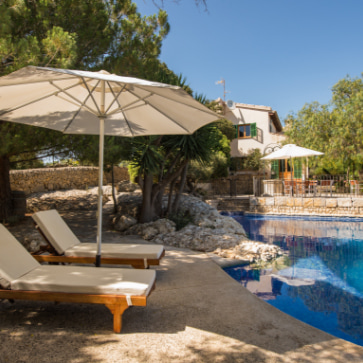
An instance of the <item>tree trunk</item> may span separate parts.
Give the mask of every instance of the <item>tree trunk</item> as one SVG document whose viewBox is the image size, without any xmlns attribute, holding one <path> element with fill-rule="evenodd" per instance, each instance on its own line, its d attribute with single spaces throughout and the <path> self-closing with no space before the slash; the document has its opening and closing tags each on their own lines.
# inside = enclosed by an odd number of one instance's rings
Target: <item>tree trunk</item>
<svg viewBox="0 0 363 363">
<path fill-rule="evenodd" d="M 10 168 L 9 157 L 6 155 L 0 155 L 0 222 L 4 221 L 10 217 L 12 213 L 12 200 L 10 182 Z"/>
<path fill-rule="evenodd" d="M 157 188 L 157 190 L 153 190 L 152 199 L 153 210 L 156 216 L 160 218 L 163 218 L 164 216 L 163 203 L 163 199 L 165 188 L 165 186 L 160 187 L 162 188 Z"/>
<path fill-rule="evenodd" d="M 168 201 L 167 211 L 166 213 L 168 217 L 172 212 L 172 198 L 175 185 L 177 179 L 174 179 L 170 184 L 170 188 L 169 192 Z"/>
<path fill-rule="evenodd" d="M 184 189 L 185 184 L 187 175 L 188 164 L 187 162 L 183 169 L 181 177 L 180 186 L 178 191 L 176 194 L 174 201 L 172 211 L 173 209 L 173 213 L 177 213 L 177 212 L 179 208 L 181 195 Z"/>
<path fill-rule="evenodd" d="M 145 223 L 150 222 L 153 220 L 154 216 L 154 211 L 152 202 L 153 180 L 153 174 L 146 174 L 143 183 L 142 204 L 139 223 Z"/>
<path fill-rule="evenodd" d="M 117 202 L 115 193 L 114 176 L 114 166 L 115 165 L 111 164 L 111 175 L 112 191 L 112 196 L 114 204 L 114 209 L 113 207 L 114 213 L 117 213 Z"/>
</svg>

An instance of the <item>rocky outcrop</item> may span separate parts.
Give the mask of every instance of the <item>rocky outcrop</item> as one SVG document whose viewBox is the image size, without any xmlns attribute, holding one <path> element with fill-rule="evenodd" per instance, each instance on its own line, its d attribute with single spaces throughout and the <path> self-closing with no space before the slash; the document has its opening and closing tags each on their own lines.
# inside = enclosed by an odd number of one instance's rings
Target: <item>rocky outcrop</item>
<svg viewBox="0 0 363 363">
<path fill-rule="evenodd" d="M 160 244 L 182 248 L 187 248 L 198 251 L 211 252 L 226 258 L 251 261 L 262 260 L 267 261 L 276 258 L 280 253 L 279 247 L 249 240 L 242 226 L 231 217 L 223 216 L 214 208 L 198 198 L 189 196 L 182 196 L 180 209 L 180 213 L 189 214 L 194 222 L 177 231 L 175 223 L 167 219 L 161 219 L 154 222 L 142 224 L 135 224 L 127 229 L 118 229 L 117 224 L 117 216 L 116 221 L 115 228 L 123 232 L 123 234 L 136 234 L 147 240 Z M 132 214 L 135 209 L 135 204 L 130 203 Z M 124 205 L 123 209 L 127 214 L 127 207 Z M 130 217 L 123 217 L 127 220 Z"/>
<path fill-rule="evenodd" d="M 188 248 L 193 250 L 213 253 L 221 257 L 252 262 L 260 260 L 267 261 L 274 259 L 280 254 L 279 247 L 249 240 L 242 226 L 231 217 L 222 215 L 213 207 L 198 198 L 185 195 L 181 198 L 180 215 L 187 215 L 191 222 L 177 231 L 176 223 L 168 219 L 160 219 L 154 222 L 142 224 L 137 224 L 137 217 L 141 202 L 141 195 L 136 193 L 119 193 L 118 198 L 118 215 L 113 217 L 114 228 L 123 234 L 132 235 L 139 235 L 146 240 L 156 243 L 181 248 Z M 28 211 L 33 212 L 55 208 L 60 211 L 77 210 L 92 210 L 97 208 L 97 187 L 87 191 L 79 190 L 45 193 L 38 193 L 27 199 Z M 24 243 L 30 251 L 35 252 L 39 249 L 42 241 L 39 234 L 26 236 Z M 107 195 L 111 195 L 111 188 L 104 187 L 104 203 L 108 200 Z"/>
</svg>

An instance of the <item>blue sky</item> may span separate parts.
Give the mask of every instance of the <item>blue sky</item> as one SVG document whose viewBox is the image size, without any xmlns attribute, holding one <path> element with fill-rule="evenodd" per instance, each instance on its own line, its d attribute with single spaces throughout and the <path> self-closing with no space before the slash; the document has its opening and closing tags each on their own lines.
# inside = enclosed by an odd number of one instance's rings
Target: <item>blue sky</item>
<svg viewBox="0 0 363 363">
<path fill-rule="evenodd" d="M 227 93 L 226 98 L 237 102 L 269 106 L 277 111 L 282 121 L 291 112 L 297 113 L 306 103 L 314 101 L 327 104 L 331 98 L 331 89 L 334 84 L 348 75 L 353 78 L 360 77 L 363 70 L 363 0 L 207 0 L 208 12 L 202 7 L 196 7 L 193 0 L 180 0 L 178 5 L 171 0 L 164 0 L 164 9 L 168 12 L 171 28 L 170 33 L 164 41 L 160 58 L 164 62 L 177 74 L 182 73 L 187 79 L 188 83 L 195 92 L 204 94 L 209 100 L 223 97 L 223 87 L 215 84 L 217 80 L 225 79 Z M 151 0 L 136 0 L 139 12 L 144 15 L 156 14 L 157 9 Z"/>
</svg>

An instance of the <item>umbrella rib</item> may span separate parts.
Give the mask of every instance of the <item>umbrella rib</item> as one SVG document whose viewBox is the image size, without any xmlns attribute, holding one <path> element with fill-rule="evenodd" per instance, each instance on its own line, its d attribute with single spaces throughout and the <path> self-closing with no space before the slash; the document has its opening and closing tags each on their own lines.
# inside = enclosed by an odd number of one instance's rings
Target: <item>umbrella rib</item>
<svg viewBox="0 0 363 363">
<path fill-rule="evenodd" d="M 92 111 L 90 112 L 96 115 L 93 111 L 93 110 L 88 107 L 85 103 L 88 99 L 90 97 L 92 97 L 93 101 L 95 101 L 91 95 L 91 94 L 89 90 L 87 86 L 87 89 L 89 92 L 87 96 L 83 102 L 84 103 L 80 103 L 80 107 L 79 108 L 72 118 L 68 123 L 66 127 L 64 128 L 63 132 L 67 132 L 66 131 L 70 126 L 74 120 L 80 112 L 83 106 L 84 107 L 88 109 Z M 96 87 L 98 83 L 97 83 L 92 90 L 92 93 Z M 96 106 L 98 109 L 97 105 Z"/>
<path fill-rule="evenodd" d="M 58 90 L 51 93 L 36 99 L 30 101 L 19 106 L 13 108 L 4 112 L 0 113 L 0 115 L 3 115 L 9 112 L 11 112 L 20 109 L 29 105 L 40 101 L 53 96 L 58 96 L 58 94 L 61 89 L 62 93 L 64 90 L 63 90 L 54 84 L 53 81 L 49 81 L 49 85 L 50 84 L 56 88 Z M 80 83 L 78 82 L 77 84 L 67 87 L 66 90 L 74 87 L 78 85 Z"/>
<path fill-rule="evenodd" d="M 121 89 L 117 94 L 117 96 L 115 93 L 109 82 L 107 80 L 107 83 L 112 93 L 114 98 L 105 112 L 107 114 L 110 109 L 116 101 L 120 109 L 122 108 L 118 100 L 119 95 L 122 93 L 126 86 L 125 83 L 121 88 Z M 109 113 L 111 114 L 115 113 L 113 112 Z"/>
<path fill-rule="evenodd" d="M 67 92 L 66 91 L 67 89 L 65 90 L 61 88 L 55 84 L 51 82 L 51 84 L 59 90 L 58 94 L 55 95 L 65 101 L 75 105 L 78 106 L 86 108 L 92 113 L 96 115 L 98 114 L 93 110 L 93 109 L 86 105 L 85 104 L 85 103 L 88 99 L 90 97 L 89 93 L 83 102 Z M 71 101 L 59 95 L 59 92 L 64 93 L 66 95 L 70 98 L 74 100 L 76 102 L 71 102 Z M 70 86 L 68 89 L 71 88 Z"/>
<path fill-rule="evenodd" d="M 149 89 L 145 89 L 143 86 L 139 85 L 138 86 L 139 88 L 145 91 L 150 92 L 150 95 L 147 97 L 150 97 L 154 95 L 161 97 L 176 103 L 184 105 L 184 106 L 192 108 L 202 112 L 210 114 L 214 116 L 218 115 L 213 111 L 208 109 L 208 108 L 197 101 L 191 96 L 188 94 L 187 94 L 193 101 L 198 103 L 204 109 L 201 109 L 197 107 L 186 103 L 181 101 L 180 100 L 176 101 L 172 98 L 167 96 L 168 95 L 161 95 L 155 92 L 150 91 Z M 172 88 L 171 91 L 174 91 Z"/>
<path fill-rule="evenodd" d="M 138 98 L 137 101 L 125 106 L 123 109 L 120 109 L 120 113 L 121 111 L 125 118 L 125 120 L 127 120 L 125 115 L 124 110 L 127 106 L 128 107 L 134 103 L 141 102 L 139 101 L 144 101 L 145 103 L 146 104 L 158 111 L 159 113 L 163 115 L 172 122 L 173 122 L 188 133 L 189 133 L 189 130 L 181 125 L 177 122 L 174 120 L 164 112 L 145 100 L 147 98 L 151 97 L 154 93 L 147 91 L 151 93 L 150 94 L 142 98 L 143 99 Z M 130 93 L 136 97 L 139 97 L 133 93 L 134 92 L 129 91 Z M 116 112 L 110 113 L 110 115 L 115 113 L 118 111 L 114 111 Z M 137 107 L 141 107 L 139 106 L 134 106 Z"/>
<path fill-rule="evenodd" d="M 84 77 L 81 77 L 82 80 L 88 92 L 90 97 L 92 98 L 93 102 L 97 109 L 100 116 L 102 114 L 101 111 L 98 106 L 96 101 L 93 96 L 93 93 L 95 89 L 96 89 L 100 82 L 100 80 L 98 80 L 98 81 L 92 89 L 92 91 L 91 92 L 88 86 L 87 82 L 86 82 Z"/>
<path fill-rule="evenodd" d="M 127 118 L 118 99 L 118 97 L 125 88 L 126 86 L 125 84 L 120 91 L 116 96 L 112 88 L 108 82 L 107 82 L 114 97 L 114 99 L 107 110 L 107 112 L 115 101 L 118 105 L 119 109 L 117 111 L 117 109 L 113 112 L 111 112 L 107 115 L 112 115 L 118 111 L 121 112 L 127 125 L 132 136 L 133 137 L 134 137 L 134 133 L 130 124 L 130 123 Z"/>
<path fill-rule="evenodd" d="M 188 133 L 189 133 L 189 130 L 183 126 L 179 123 L 177 122 L 169 116 L 163 111 L 158 108 L 145 100 L 145 98 L 148 98 L 154 95 L 154 93 L 149 91 L 150 93 L 150 94 L 142 99 L 145 103 L 146 104 L 147 104 L 151 107 L 156 110 L 163 115 L 168 119 L 179 126 L 180 127 Z M 135 94 L 130 91 L 130 93 Z"/>
</svg>

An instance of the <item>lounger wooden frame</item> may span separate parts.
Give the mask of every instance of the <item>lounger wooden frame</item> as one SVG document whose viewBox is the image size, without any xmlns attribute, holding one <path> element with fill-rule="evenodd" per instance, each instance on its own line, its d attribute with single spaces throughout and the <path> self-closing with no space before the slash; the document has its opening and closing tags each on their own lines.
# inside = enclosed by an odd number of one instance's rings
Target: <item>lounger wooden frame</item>
<svg viewBox="0 0 363 363">
<path fill-rule="evenodd" d="M 39 226 L 34 222 L 37 229 L 47 243 L 47 246 L 40 251 L 31 255 L 39 262 L 58 263 L 69 263 L 92 264 L 96 264 L 96 257 L 87 257 L 69 256 L 61 255 L 57 252 L 43 232 Z M 162 253 L 159 259 L 146 259 L 141 258 L 137 259 L 123 258 L 101 257 L 101 264 L 124 265 L 130 265 L 137 269 L 143 269 L 148 268 L 152 265 L 159 265 L 161 260 L 165 255 L 165 249 Z M 48 253 L 50 254 L 44 254 L 44 252 Z"/>
<path fill-rule="evenodd" d="M 122 328 L 122 313 L 130 306 L 147 306 L 147 296 L 133 296 L 127 297 L 124 295 L 109 295 L 101 294 L 103 295 L 80 293 L 65 293 L 57 292 L 35 291 L 13 290 L 8 290 L 0 289 L 0 299 L 19 300 L 46 301 L 60 302 L 77 303 L 101 304 L 106 306 L 110 310 L 113 315 L 113 331 L 116 333 L 120 333 Z M 149 293 L 154 289 L 155 283 Z"/>
<path fill-rule="evenodd" d="M 69 263 L 92 264 L 97 263 L 95 257 L 84 257 L 68 256 L 53 254 L 46 255 L 42 254 L 34 254 L 32 255 L 38 262 L 59 263 Z M 137 259 L 115 258 L 101 257 L 101 264 L 124 265 L 130 265 L 135 268 L 139 269 L 143 269 L 147 268 L 152 265 L 160 265 L 160 260 L 165 254 L 165 249 L 159 259 Z"/>
</svg>

